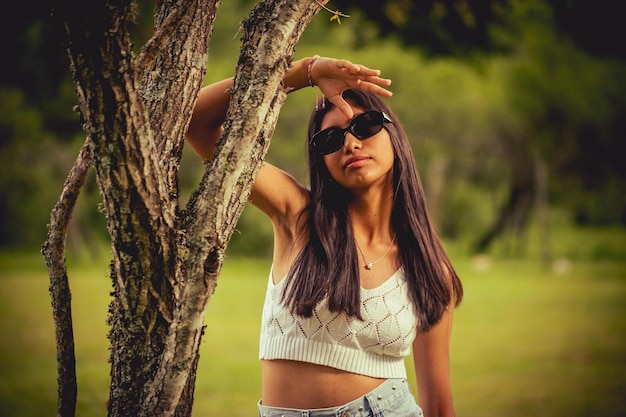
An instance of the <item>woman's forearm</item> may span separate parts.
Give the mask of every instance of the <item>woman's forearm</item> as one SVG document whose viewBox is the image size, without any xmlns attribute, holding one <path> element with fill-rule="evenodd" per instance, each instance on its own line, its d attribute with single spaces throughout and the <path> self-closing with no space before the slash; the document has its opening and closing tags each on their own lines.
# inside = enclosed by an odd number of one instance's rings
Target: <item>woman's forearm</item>
<svg viewBox="0 0 626 417">
<path fill-rule="evenodd" d="M 285 76 L 283 81 L 285 86 L 289 92 L 309 86 L 309 79 L 308 68 L 309 62 L 314 58 L 308 57 L 293 62 L 290 68 Z"/>
<path fill-rule="evenodd" d="M 215 150 L 217 142 L 222 133 L 223 129 L 222 125 L 225 120 L 230 98 L 230 90 L 234 79 L 230 78 L 212 84 L 202 88 L 199 95 L 194 108 L 191 121 L 186 134 L 186 140 L 195 152 L 205 161 L 211 158 Z"/>
</svg>

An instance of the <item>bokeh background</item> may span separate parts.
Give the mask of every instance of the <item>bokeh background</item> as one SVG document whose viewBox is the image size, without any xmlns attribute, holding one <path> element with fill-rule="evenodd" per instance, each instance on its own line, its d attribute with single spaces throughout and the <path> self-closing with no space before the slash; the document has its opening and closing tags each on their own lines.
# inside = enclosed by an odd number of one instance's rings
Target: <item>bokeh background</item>
<svg viewBox="0 0 626 417">
<path fill-rule="evenodd" d="M 391 104 L 409 134 L 434 219 L 465 285 L 467 298 L 457 312 L 451 349 L 454 397 L 458 416 L 626 416 L 626 163 L 626 37 L 619 0 L 594 3 L 582 0 L 445 0 L 360 2 L 332 0 L 327 7 L 351 15 L 333 20 L 334 13 L 322 10 L 307 29 L 297 48 L 296 58 L 318 54 L 352 60 L 377 69 L 393 80 Z M 54 415 L 56 391 L 54 336 L 45 265 L 39 253 L 50 214 L 84 138 L 77 113 L 72 110 L 77 101 L 63 44 L 63 29 L 37 0 L 24 0 L 7 6 L 1 16 L 0 117 L 0 416 Z M 230 245 L 218 289 L 210 303 L 200 365 L 194 415 L 254 416 L 260 378 L 256 353 L 261 304 L 268 273 L 272 243 L 271 225 L 257 209 L 246 207 Z M 83 189 L 69 232 L 68 250 L 78 358 L 80 416 L 105 416 L 108 381 L 106 313 L 111 287 L 106 271 L 110 256 L 98 190 L 93 174 Z M 312 88 L 290 94 L 273 138 L 268 159 L 306 183 L 304 164 L 306 124 L 316 96 Z M 233 75 L 240 44 L 239 23 L 251 9 L 253 1 L 227 0 L 220 7 L 211 44 L 206 84 Z M 199 159 L 186 148 L 180 172 L 181 206 L 197 184 L 203 168 Z M 151 35 L 151 2 L 139 1 L 131 32 L 138 48 Z"/>
</svg>

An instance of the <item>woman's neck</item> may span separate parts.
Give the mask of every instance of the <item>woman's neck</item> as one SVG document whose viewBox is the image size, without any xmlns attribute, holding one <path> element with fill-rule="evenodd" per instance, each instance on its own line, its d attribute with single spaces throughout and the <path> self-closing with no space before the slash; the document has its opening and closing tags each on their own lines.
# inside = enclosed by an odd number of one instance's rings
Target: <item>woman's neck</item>
<svg viewBox="0 0 626 417">
<path fill-rule="evenodd" d="M 356 193 L 348 208 L 352 225 L 356 236 L 357 236 L 365 242 L 370 242 L 374 240 L 382 240 L 387 241 L 394 233 L 391 226 L 391 214 L 393 206 L 393 196 L 391 190 L 384 192 L 370 190 L 359 193 Z"/>
</svg>

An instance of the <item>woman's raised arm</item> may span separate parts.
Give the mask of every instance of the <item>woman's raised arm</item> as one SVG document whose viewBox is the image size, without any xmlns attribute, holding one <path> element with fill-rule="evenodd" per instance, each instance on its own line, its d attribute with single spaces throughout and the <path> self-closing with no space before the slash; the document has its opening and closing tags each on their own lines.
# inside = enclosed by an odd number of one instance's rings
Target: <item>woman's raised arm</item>
<svg viewBox="0 0 626 417">
<path fill-rule="evenodd" d="M 352 110 L 342 98 L 340 93 L 350 88 L 361 88 L 385 96 L 391 96 L 390 92 L 382 87 L 390 85 L 390 81 L 379 77 L 380 72 L 347 61 L 321 57 L 304 58 L 293 62 L 284 79 L 285 88 L 290 92 L 309 86 L 311 82 L 317 84 L 324 95 L 351 118 Z M 205 161 L 211 158 L 215 150 L 217 141 L 222 133 L 230 98 L 230 91 L 234 79 L 229 78 L 207 86 L 201 90 L 192 114 L 192 118 L 186 136 L 186 140 L 198 155 Z"/>
<path fill-rule="evenodd" d="M 186 140 L 193 149 L 204 161 L 208 161 L 212 156 L 216 148 L 216 144 L 223 131 L 222 125 L 225 120 L 230 98 L 230 90 L 234 80 L 230 78 L 215 83 L 202 88 L 193 111 L 191 121 L 186 134 Z"/>
<path fill-rule="evenodd" d="M 289 93 L 314 84 L 321 89 L 322 94 L 344 112 L 348 117 L 352 117 L 352 109 L 343 99 L 341 93 L 349 88 L 360 88 L 384 96 L 390 96 L 391 92 L 383 88 L 389 85 L 390 81 L 379 77 L 380 71 L 370 69 L 361 65 L 354 64 L 349 61 L 315 56 L 294 61 L 285 76 L 283 82 Z M 295 223 L 294 219 L 307 202 L 308 192 L 284 171 L 265 163 L 257 177 L 249 200 L 268 215 L 274 223 L 291 229 Z M 217 142 L 222 133 L 230 98 L 230 90 L 233 84 L 233 79 L 229 78 L 202 88 L 193 111 L 192 118 L 185 138 L 193 149 L 203 160 L 208 161 L 215 151 Z"/>
<path fill-rule="evenodd" d="M 215 150 L 217 142 L 222 133 L 230 98 L 230 91 L 233 84 L 233 77 L 214 83 L 202 88 L 193 111 L 191 121 L 186 136 L 186 140 L 196 153 L 205 161 L 211 158 Z M 311 58 L 304 58 L 293 63 L 283 81 L 290 91 L 302 88 L 308 85 L 307 66 Z"/>
</svg>

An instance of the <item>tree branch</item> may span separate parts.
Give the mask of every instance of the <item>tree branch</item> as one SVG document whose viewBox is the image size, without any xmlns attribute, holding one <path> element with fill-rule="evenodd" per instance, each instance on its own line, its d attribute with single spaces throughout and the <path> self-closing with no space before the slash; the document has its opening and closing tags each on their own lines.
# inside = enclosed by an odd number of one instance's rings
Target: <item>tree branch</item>
<svg viewBox="0 0 626 417">
<path fill-rule="evenodd" d="M 87 139 L 80 152 L 65 182 L 60 198 L 52 211 L 47 239 L 42 248 L 42 252 L 48 268 L 50 283 L 49 289 L 51 297 L 53 317 L 55 325 L 57 360 L 58 400 L 57 417 L 74 416 L 76 404 L 77 390 L 73 331 L 71 309 L 71 295 L 65 260 L 65 253 L 67 230 L 74 207 L 89 170 L 93 164 L 88 145 L 89 139 Z"/>
<path fill-rule="evenodd" d="M 291 61 L 297 40 L 306 26 L 320 9 L 320 4 L 307 0 L 266 0 L 258 3 L 246 23 L 246 37 L 242 46 L 225 131 L 212 162 L 207 167 L 198 192 L 190 200 L 181 227 L 185 241 L 179 243 L 179 266 L 186 276 L 186 282 L 177 305 L 159 369 L 143 404 L 141 416 L 170 416 L 174 414 L 177 401 L 188 378 L 201 338 L 204 315 L 208 301 L 214 291 L 223 260 L 226 247 L 239 217 L 245 205 L 254 180 L 269 146 L 269 141 L 286 95 L 282 81 Z"/>
<path fill-rule="evenodd" d="M 181 1 L 168 6 L 165 19 L 160 23 L 155 24 L 156 31 L 150 39 L 144 44 L 135 60 L 136 67 L 139 74 L 143 73 L 145 68 L 161 51 L 163 45 L 167 43 L 176 32 L 176 28 L 181 22 L 190 9 L 193 1 Z"/>
<path fill-rule="evenodd" d="M 169 188 L 164 195 L 168 198 L 164 203 L 172 213 L 178 211 L 178 173 L 184 140 L 198 92 L 202 86 L 208 60 L 208 41 L 211 36 L 219 0 L 185 0 L 174 3 L 164 3 L 157 13 L 154 36 L 148 42 L 135 62 L 142 101 L 147 111 L 154 140 L 155 153 L 159 155 L 163 168 L 164 181 Z M 177 117 L 171 117 L 174 112 Z"/>
</svg>

